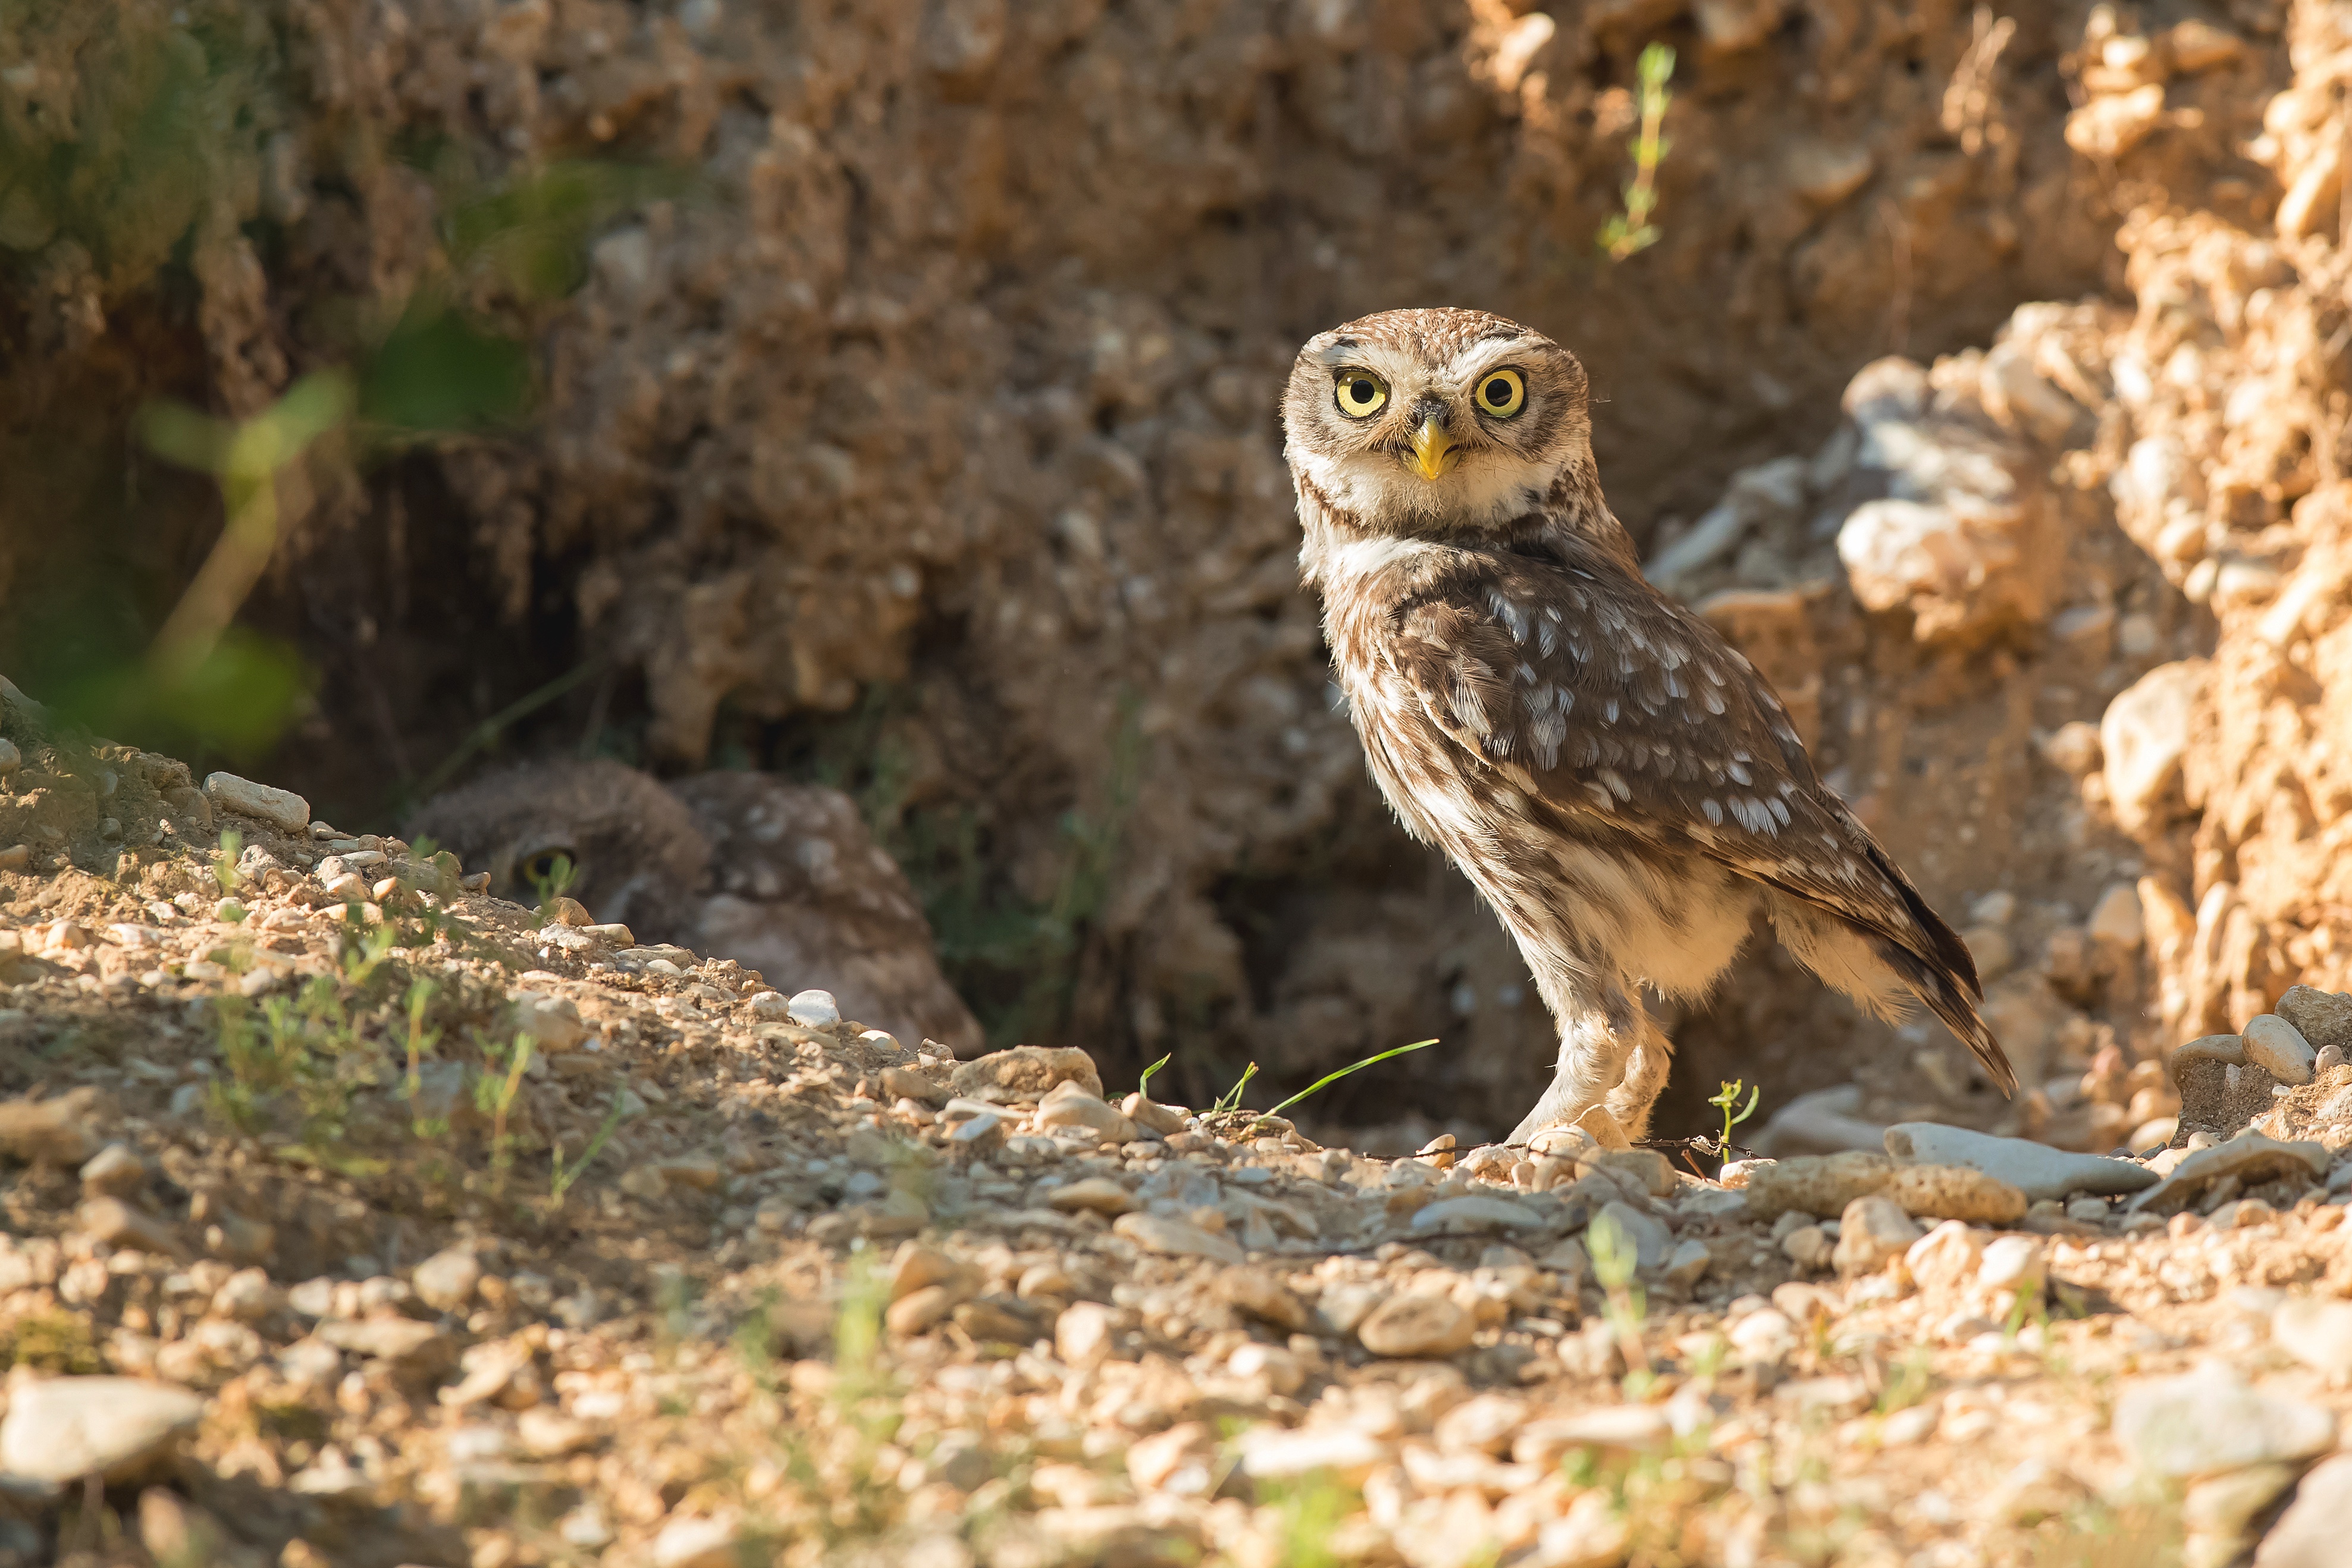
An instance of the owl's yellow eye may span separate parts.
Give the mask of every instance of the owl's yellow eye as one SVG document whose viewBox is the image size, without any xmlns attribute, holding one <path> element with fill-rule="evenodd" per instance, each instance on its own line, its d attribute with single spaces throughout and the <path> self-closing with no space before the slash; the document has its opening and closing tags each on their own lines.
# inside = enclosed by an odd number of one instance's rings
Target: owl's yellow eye
<svg viewBox="0 0 2352 1568">
<path fill-rule="evenodd" d="M 1389 395 L 1385 383 L 1374 374 L 1360 369 L 1349 369 L 1339 373 L 1336 380 L 1335 395 L 1338 405 L 1342 414 L 1351 418 L 1366 418 L 1378 412 L 1386 404 Z"/>
<path fill-rule="evenodd" d="M 1475 404 L 1481 412 L 1494 417 L 1506 418 L 1514 416 L 1522 409 L 1525 400 L 1525 384 L 1521 374 L 1511 367 L 1491 371 L 1479 381 L 1475 396 Z"/>
</svg>

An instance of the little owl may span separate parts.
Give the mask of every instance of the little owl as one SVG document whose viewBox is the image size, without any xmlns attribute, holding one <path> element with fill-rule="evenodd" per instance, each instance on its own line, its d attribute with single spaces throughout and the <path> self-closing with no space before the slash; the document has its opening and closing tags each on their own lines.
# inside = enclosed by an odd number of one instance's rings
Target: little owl
<svg viewBox="0 0 2352 1568">
<path fill-rule="evenodd" d="M 1377 313 L 1312 338 L 1298 355 L 1283 402 L 1287 452 L 1304 532 L 1302 574 L 1323 595 L 1326 637 L 1373 777 L 1411 834 L 1444 850 L 1512 931 L 1561 1035 L 1555 1077 L 1511 1138 L 1516 1143 L 1603 1105 L 1631 1136 L 1641 1137 L 1669 1067 L 1671 1046 L 1643 1009 L 1638 986 L 1688 999 L 1705 994 L 1742 946 L 1759 909 L 1801 964 L 1877 1016 L 1897 1016 L 1914 994 L 1964 1040 L 2007 1092 L 2016 1077 L 1977 1008 L 1982 992 L 1969 952 L 1814 770 L 1777 695 L 1722 636 L 1645 582 L 1631 541 L 1604 502 L 1591 447 L 1586 374 L 1570 352 L 1513 321 L 1464 309 Z"/>
</svg>

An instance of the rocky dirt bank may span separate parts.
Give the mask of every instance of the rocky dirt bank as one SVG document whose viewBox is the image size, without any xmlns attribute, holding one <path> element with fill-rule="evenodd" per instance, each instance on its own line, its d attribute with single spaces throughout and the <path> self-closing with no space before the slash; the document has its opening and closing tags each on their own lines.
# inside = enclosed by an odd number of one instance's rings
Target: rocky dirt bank
<svg viewBox="0 0 2352 1568">
<path fill-rule="evenodd" d="M 967 1061 L 839 1018 L 817 975 L 772 977 L 475 894 L 449 859 L 313 821 L 299 797 L 122 748 L 63 743 L 8 692 L 0 885 L 0 1345 L 11 1364 L 0 1423 L 0 1561 L 135 1565 L 845 1563 L 1423 1565 L 2182 1563 L 2330 1564 L 2352 1496 L 2352 998 L 2315 994 L 2197 1057 L 2260 1126 L 2126 1160 L 1918 1123 L 1890 1129 L 1885 1152 L 1746 1162 L 1706 1180 L 1596 1126 L 1520 1148 L 1437 1149 L 1391 1161 L 1315 1145 L 1282 1119 L 1183 1110 L 1106 1085 L 1084 1052 L 1023 1047 Z"/>
</svg>

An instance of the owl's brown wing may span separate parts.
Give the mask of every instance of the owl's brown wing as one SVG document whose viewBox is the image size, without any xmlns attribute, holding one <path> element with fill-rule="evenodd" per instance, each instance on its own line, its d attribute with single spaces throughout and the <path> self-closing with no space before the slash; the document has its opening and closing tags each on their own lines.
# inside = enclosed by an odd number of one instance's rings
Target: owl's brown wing
<svg viewBox="0 0 2352 1568">
<path fill-rule="evenodd" d="M 1974 1049 L 1998 1079 L 2013 1088 L 2014 1073 L 1975 1008 L 1982 991 L 1970 953 L 1832 791 L 1820 782 L 1781 704 L 1755 669 L 1713 628 L 1607 562 L 1586 565 L 1501 552 L 1470 555 L 1391 606 L 1387 656 L 1435 728 L 1556 814 L 1569 830 L 1696 851 L 1795 901 L 1807 920 L 1826 916 L 1866 940 L 1881 959 Z"/>
</svg>

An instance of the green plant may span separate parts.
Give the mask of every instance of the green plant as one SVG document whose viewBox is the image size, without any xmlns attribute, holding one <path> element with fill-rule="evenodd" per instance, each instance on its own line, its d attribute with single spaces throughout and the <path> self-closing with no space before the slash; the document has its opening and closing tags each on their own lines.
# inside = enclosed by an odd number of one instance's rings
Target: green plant
<svg viewBox="0 0 2352 1568">
<path fill-rule="evenodd" d="M 1423 1049 L 1440 1042 L 1433 1037 L 1385 1051 L 1350 1064 L 1326 1075 L 1307 1088 L 1277 1104 L 1267 1115 L 1276 1115 L 1332 1083 L 1363 1068 L 1400 1056 Z"/>
<path fill-rule="evenodd" d="M 551 1187 L 551 1202 L 561 1208 L 569 1191 L 609 1142 L 625 1114 L 627 1101 L 623 1093 L 616 1089 L 604 1119 L 576 1160 L 568 1163 L 560 1143 L 553 1149 Z"/>
<path fill-rule="evenodd" d="M 1650 1379 L 1650 1364 L 1641 1331 L 1646 1317 L 1646 1294 L 1634 1281 L 1638 1265 L 1637 1243 L 1614 1216 L 1604 1211 L 1587 1227 L 1586 1247 L 1592 1262 L 1595 1279 L 1604 1289 L 1607 1319 L 1627 1367 L 1627 1396 L 1637 1397 Z"/>
<path fill-rule="evenodd" d="M 1172 1058 L 1173 1052 L 1165 1055 L 1143 1069 L 1139 1080 L 1137 1092 L 1149 1099 L 1149 1085 L 1152 1077 L 1168 1065 Z"/>
<path fill-rule="evenodd" d="M 1248 1064 L 1240 1077 L 1232 1087 L 1215 1100 L 1210 1109 L 1210 1115 L 1225 1114 L 1239 1110 L 1242 1096 L 1247 1085 L 1259 1070 L 1258 1064 L 1253 1061 Z"/>
<path fill-rule="evenodd" d="M 1649 220 L 1657 205 L 1656 173 L 1671 146 L 1660 131 L 1671 97 L 1666 86 L 1675 68 L 1675 53 L 1669 46 L 1654 43 L 1644 47 L 1638 60 L 1640 129 L 1633 147 L 1635 174 L 1623 190 L 1624 212 L 1610 217 L 1598 237 L 1601 248 L 1612 262 L 1622 262 L 1656 242 L 1661 233 Z"/>
<path fill-rule="evenodd" d="M 1760 1084 L 1749 1090 L 1747 1106 L 1734 1113 L 1744 1079 L 1720 1081 L 1719 1093 L 1706 1102 L 1721 1111 L 1723 1122 L 1718 1142 L 1719 1152 L 1728 1152 L 1732 1130 L 1751 1117 L 1757 1110 L 1760 1098 Z"/>
<path fill-rule="evenodd" d="M 233 895 L 243 879 L 237 866 L 243 845 L 242 836 L 234 829 L 226 829 L 219 835 L 218 847 L 210 860 L 212 874 L 224 899 Z"/>
<path fill-rule="evenodd" d="M 578 878 L 578 867 L 570 856 L 558 852 L 547 863 L 545 870 L 532 878 L 538 916 L 542 925 L 556 919 L 558 900 L 566 897 Z"/>
<path fill-rule="evenodd" d="M 486 1063 L 493 1069 L 476 1080 L 475 1091 L 476 1108 L 492 1119 L 491 1157 L 493 1191 L 503 1192 L 512 1164 L 513 1150 L 509 1118 L 534 1053 L 535 1042 L 528 1034 L 517 1034 L 508 1050 L 499 1054 L 485 1047 Z"/>
</svg>

